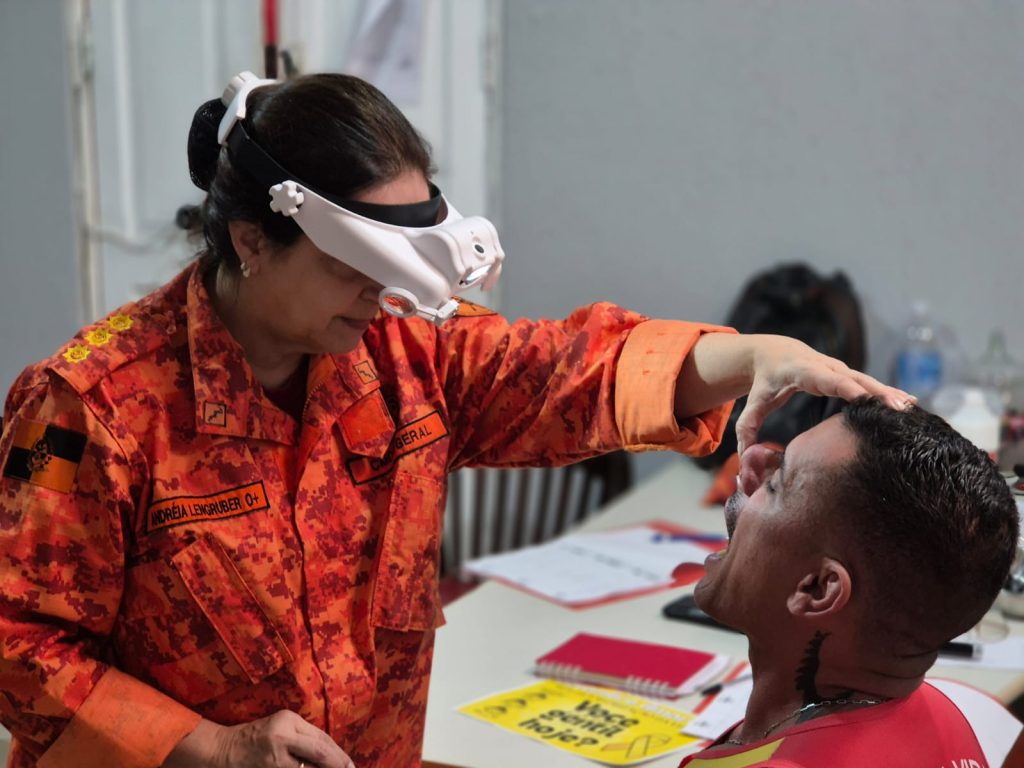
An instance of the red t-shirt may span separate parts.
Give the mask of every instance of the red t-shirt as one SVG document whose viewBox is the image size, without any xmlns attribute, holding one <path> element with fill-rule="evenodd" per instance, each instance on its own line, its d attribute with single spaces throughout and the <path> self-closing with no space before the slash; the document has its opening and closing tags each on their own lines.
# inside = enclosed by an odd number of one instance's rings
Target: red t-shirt
<svg viewBox="0 0 1024 768">
<path fill-rule="evenodd" d="M 830 768 L 961 768 L 989 768 L 973 729 L 955 704 L 936 688 L 926 683 L 908 697 L 861 709 L 820 717 L 791 728 L 780 734 L 749 744 L 699 752 L 684 759 L 679 768 Z"/>
</svg>

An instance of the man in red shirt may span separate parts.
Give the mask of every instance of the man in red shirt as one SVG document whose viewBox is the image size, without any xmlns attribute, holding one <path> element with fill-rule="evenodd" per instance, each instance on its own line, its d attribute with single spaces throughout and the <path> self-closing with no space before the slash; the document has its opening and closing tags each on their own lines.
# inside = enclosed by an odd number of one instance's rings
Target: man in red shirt
<svg viewBox="0 0 1024 768">
<path fill-rule="evenodd" d="M 742 455 L 738 492 L 727 503 L 725 513 L 730 539 L 728 549 L 707 558 L 705 575 L 694 590 L 698 605 L 714 618 L 747 634 L 754 683 L 745 718 L 707 749 L 682 761 L 686 768 L 816 766 L 988 766 L 971 727 L 953 703 L 923 680 L 943 644 L 972 627 L 990 606 L 1006 578 L 1018 540 L 1018 515 L 1009 489 L 989 458 L 937 417 L 917 408 L 897 412 L 870 400 L 858 400 L 839 414 L 794 439 L 783 454 L 755 444 Z"/>
</svg>

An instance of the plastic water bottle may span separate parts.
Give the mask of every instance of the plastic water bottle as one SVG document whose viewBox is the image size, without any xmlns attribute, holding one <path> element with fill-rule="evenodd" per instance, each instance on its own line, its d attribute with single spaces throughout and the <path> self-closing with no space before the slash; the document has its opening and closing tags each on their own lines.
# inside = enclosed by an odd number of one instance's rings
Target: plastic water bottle
<svg viewBox="0 0 1024 768">
<path fill-rule="evenodd" d="M 944 387 L 933 396 L 932 407 L 934 412 L 946 419 L 948 423 L 962 435 L 996 460 L 999 452 L 1002 405 L 999 393 L 993 390 L 970 385 L 955 385 Z"/>
<path fill-rule="evenodd" d="M 943 359 L 927 304 L 921 300 L 913 303 L 911 322 L 907 326 L 903 345 L 896 358 L 896 386 L 911 394 L 916 395 L 922 404 L 927 404 L 930 398 L 941 385 L 943 377 Z"/>
<path fill-rule="evenodd" d="M 1024 367 L 1009 353 L 1005 336 L 1001 330 L 997 329 L 991 332 L 986 350 L 973 366 L 970 380 L 999 396 L 998 411 L 1000 415 L 1000 444 L 998 454 L 1001 469 L 1008 470 L 1016 464 L 1024 463 L 1024 413 Z M 1024 493 L 1020 498 L 1024 502 Z"/>
<path fill-rule="evenodd" d="M 973 367 L 971 379 L 980 386 L 998 392 L 1005 408 L 1013 407 L 1014 392 L 1019 383 L 1024 379 L 1024 369 L 1009 353 L 1005 336 L 1001 330 L 995 329 L 990 334 L 986 350 Z"/>
</svg>

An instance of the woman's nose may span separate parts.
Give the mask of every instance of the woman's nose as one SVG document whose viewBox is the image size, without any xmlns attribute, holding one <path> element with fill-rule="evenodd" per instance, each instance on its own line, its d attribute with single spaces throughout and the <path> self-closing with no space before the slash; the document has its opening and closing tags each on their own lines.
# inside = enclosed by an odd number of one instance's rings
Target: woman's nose
<svg viewBox="0 0 1024 768">
<path fill-rule="evenodd" d="M 782 453 L 762 444 L 755 444 L 744 451 L 741 460 L 738 486 L 741 491 L 748 496 L 752 495 L 776 470 L 781 462 Z"/>
<path fill-rule="evenodd" d="M 379 294 L 383 288 L 381 284 L 368 279 L 367 283 L 361 292 L 360 297 L 365 300 L 374 303 L 378 301 Z"/>
</svg>

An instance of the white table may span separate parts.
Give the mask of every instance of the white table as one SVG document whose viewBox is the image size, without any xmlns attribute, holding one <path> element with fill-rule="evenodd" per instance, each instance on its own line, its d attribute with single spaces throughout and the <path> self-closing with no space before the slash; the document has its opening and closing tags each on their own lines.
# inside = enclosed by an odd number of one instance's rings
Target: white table
<svg viewBox="0 0 1024 768">
<path fill-rule="evenodd" d="M 438 631 L 427 713 L 424 760 L 464 768 L 517 768 L 539 764 L 549 768 L 581 768 L 597 764 L 456 712 L 456 708 L 475 699 L 537 681 L 529 672 L 532 661 L 580 630 L 724 653 L 739 659 L 746 659 L 746 638 L 738 634 L 661 617 L 662 605 L 692 590 L 689 586 L 578 611 L 566 608 L 494 582 L 486 582 L 446 608 L 447 625 Z M 725 533 L 721 507 L 705 508 L 699 502 L 711 477 L 683 458 L 626 494 L 582 528 L 595 531 L 660 518 L 703 531 Z M 934 670 L 937 676 L 965 681 L 1009 703 L 1024 690 L 1024 673 L 944 667 Z M 676 753 L 644 764 L 645 768 L 675 768 L 684 753 Z M 696 704 L 696 697 L 676 700 L 673 705 L 686 709 Z M 1024 635 L 1023 622 L 1011 622 L 1011 632 Z"/>
</svg>

